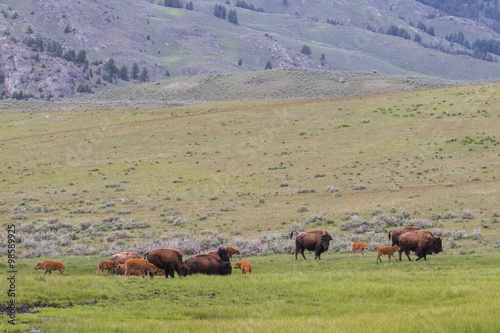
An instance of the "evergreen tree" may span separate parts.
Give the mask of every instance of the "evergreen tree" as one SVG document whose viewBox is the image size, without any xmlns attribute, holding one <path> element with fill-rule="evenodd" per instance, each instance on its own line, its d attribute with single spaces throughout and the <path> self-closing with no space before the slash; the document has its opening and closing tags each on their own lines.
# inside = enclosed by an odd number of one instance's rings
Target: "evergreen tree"
<svg viewBox="0 0 500 333">
<path fill-rule="evenodd" d="M 238 20 L 236 10 L 229 10 L 228 16 L 228 20 L 229 22 L 237 25 L 238 24 Z"/>
<path fill-rule="evenodd" d="M 140 72 L 138 64 L 135 61 L 132 67 L 131 74 L 132 79 L 136 80 L 139 79 L 139 74 Z"/>
<path fill-rule="evenodd" d="M 87 55 L 85 50 L 80 50 L 77 55 L 76 58 L 76 63 L 83 64 L 88 64 L 87 58 L 86 60 Z"/>
<path fill-rule="evenodd" d="M 219 5 L 215 5 L 214 10 L 214 15 L 217 17 L 225 20 L 226 18 L 226 10 L 225 6 Z"/>
<path fill-rule="evenodd" d="M 186 7 L 186 10 L 193 10 L 193 3 L 191 0 L 188 4 L 187 2 L 185 9 Z"/>
<path fill-rule="evenodd" d="M 146 68 L 147 67 L 144 67 L 141 72 L 140 77 L 141 82 L 147 82 L 149 81 L 149 77 L 148 72 Z"/>
<path fill-rule="evenodd" d="M 127 66 L 124 65 L 120 68 L 119 73 L 119 78 L 125 81 L 128 81 L 129 79 L 128 70 Z"/>
<path fill-rule="evenodd" d="M 301 53 L 307 55 L 311 55 L 312 52 L 311 51 L 310 47 L 306 45 L 303 45 L 302 50 L 301 48 Z"/>
<path fill-rule="evenodd" d="M 418 43 L 421 43 L 421 38 L 419 34 L 415 34 L 414 37 L 414 41 Z"/>
<path fill-rule="evenodd" d="M 272 64 L 270 60 L 268 61 L 267 62 L 265 66 L 265 70 L 270 69 L 272 69 Z"/>
<path fill-rule="evenodd" d="M 433 27 L 429 27 L 427 31 L 428 34 L 432 36 L 435 36 L 434 28 Z"/>
<path fill-rule="evenodd" d="M 33 32 L 33 30 L 30 24 L 27 28 L 26 33 L 28 34 L 32 34 Z"/>
</svg>

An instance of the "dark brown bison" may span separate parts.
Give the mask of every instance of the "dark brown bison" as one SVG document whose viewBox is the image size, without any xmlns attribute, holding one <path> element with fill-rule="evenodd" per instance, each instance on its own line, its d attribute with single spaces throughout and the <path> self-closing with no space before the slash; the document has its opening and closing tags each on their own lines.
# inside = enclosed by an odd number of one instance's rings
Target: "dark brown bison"
<svg viewBox="0 0 500 333">
<path fill-rule="evenodd" d="M 111 256 L 110 260 L 113 261 L 117 262 L 121 264 L 125 263 L 126 260 L 131 259 L 141 259 L 141 257 L 138 253 L 132 252 L 123 252 L 121 253 L 115 254 L 112 256 Z"/>
<path fill-rule="evenodd" d="M 230 275 L 232 271 L 232 268 L 227 250 L 224 248 L 219 248 L 217 254 L 202 254 L 194 256 L 186 260 L 185 263 L 189 269 L 189 274 L 195 274 L 197 273 L 209 275 Z"/>
<path fill-rule="evenodd" d="M 311 231 L 299 233 L 296 238 L 296 243 L 295 258 L 297 261 L 297 255 L 299 251 L 300 251 L 304 259 L 307 259 L 304 255 L 304 250 L 315 251 L 315 259 L 320 260 L 320 255 L 328 250 L 330 242 L 333 238 L 326 232 L 328 231 L 320 229 Z M 289 237 L 292 238 L 294 230 Z"/>
<path fill-rule="evenodd" d="M 392 246 L 398 245 L 399 247 L 399 237 L 404 233 L 413 231 L 422 230 L 422 228 L 414 227 L 404 227 L 402 228 L 398 228 L 394 230 L 389 231 L 388 235 L 388 239 L 391 240 L 391 233 L 392 235 Z"/>
<path fill-rule="evenodd" d="M 156 249 L 148 252 L 144 254 L 144 259 L 146 259 L 160 269 L 165 269 L 165 276 L 167 279 L 169 274 L 173 279 L 175 270 L 180 277 L 188 275 L 188 268 L 182 259 L 183 253 L 176 249 L 160 248 L 162 249 Z"/>
<path fill-rule="evenodd" d="M 427 254 L 431 255 L 434 253 L 438 253 L 443 251 L 442 246 L 442 242 L 441 238 L 432 236 L 432 233 L 426 230 L 418 230 L 405 233 L 399 237 L 399 258 L 401 261 L 401 254 L 403 251 L 411 262 L 409 255 L 410 251 L 414 251 L 417 256 L 418 256 L 417 261 L 423 257 L 425 261 Z"/>
</svg>

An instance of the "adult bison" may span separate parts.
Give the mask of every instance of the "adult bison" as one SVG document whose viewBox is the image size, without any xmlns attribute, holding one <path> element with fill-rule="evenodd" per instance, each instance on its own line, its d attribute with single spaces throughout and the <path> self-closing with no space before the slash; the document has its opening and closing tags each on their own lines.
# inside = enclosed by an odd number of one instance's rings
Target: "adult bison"
<svg viewBox="0 0 500 333">
<path fill-rule="evenodd" d="M 169 274 L 173 279 L 175 270 L 180 277 L 188 275 L 188 266 L 184 263 L 182 259 L 183 253 L 177 249 L 161 248 L 145 253 L 144 258 L 157 267 L 165 270 L 165 276 L 167 279 Z"/>
<path fill-rule="evenodd" d="M 315 251 L 315 259 L 320 260 L 320 255 L 328 250 L 330 242 L 332 238 L 326 230 L 318 229 L 320 230 L 315 230 L 301 233 L 297 234 L 296 241 L 295 258 L 297 261 L 297 255 L 299 250 L 306 261 L 306 257 L 304 255 L 304 250 Z M 293 230 L 289 237 L 292 238 L 293 232 L 297 232 Z"/>
<path fill-rule="evenodd" d="M 422 228 L 414 227 L 405 227 L 401 228 L 398 228 L 394 230 L 389 231 L 388 235 L 388 239 L 391 240 L 391 233 L 392 235 L 392 246 L 399 246 L 399 238 L 402 234 L 413 231 L 422 230 L 424 230 Z"/>
<path fill-rule="evenodd" d="M 427 254 L 431 255 L 434 253 L 438 253 L 443 251 L 442 246 L 442 242 L 441 238 L 432 236 L 432 233 L 426 230 L 416 230 L 405 233 L 399 237 L 399 258 L 401 261 L 401 253 L 404 251 L 410 262 L 411 260 L 409 256 L 410 251 L 414 251 L 417 256 L 418 256 L 417 261 L 423 257 L 425 261 Z"/>
<path fill-rule="evenodd" d="M 124 264 L 126 260 L 133 259 L 141 259 L 141 257 L 138 253 L 132 252 L 123 252 L 121 253 L 115 254 L 109 259 L 112 261 L 118 262 L 120 264 Z"/>
<path fill-rule="evenodd" d="M 197 273 L 209 275 L 230 275 L 232 271 L 232 267 L 230 261 L 229 254 L 225 248 L 219 248 L 216 254 L 202 254 L 194 256 L 186 260 L 185 263 L 189 269 L 189 274 L 195 274 Z"/>
</svg>

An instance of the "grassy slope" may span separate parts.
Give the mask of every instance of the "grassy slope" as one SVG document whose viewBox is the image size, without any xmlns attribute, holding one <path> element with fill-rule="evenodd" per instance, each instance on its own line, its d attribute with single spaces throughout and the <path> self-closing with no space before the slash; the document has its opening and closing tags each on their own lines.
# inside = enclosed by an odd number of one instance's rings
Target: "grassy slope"
<svg viewBox="0 0 500 333">
<path fill-rule="evenodd" d="M 89 221 L 97 222 L 124 210 L 129 212 L 121 218 L 150 222 L 149 235 L 125 239 L 127 243 L 144 242 L 178 231 L 198 233 L 202 230 L 214 230 L 226 235 L 241 229 L 241 236 L 255 236 L 271 232 L 285 232 L 296 222 L 302 223 L 312 214 L 322 214 L 336 226 L 322 226 L 336 232 L 346 211 L 359 211 L 362 216 L 370 218 L 372 210 L 408 212 L 415 218 L 430 220 L 432 215 L 453 212 L 460 216 L 464 210 L 471 210 L 476 217 L 468 222 L 441 221 L 443 230 L 463 230 L 470 235 L 474 229 L 483 228 L 484 241 L 464 240 L 462 251 L 488 251 L 498 242 L 498 226 L 492 214 L 498 212 L 499 178 L 497 132 L 499 127 L 498 84 L 491 84 L 414 92 L 320 100 L 280 100 L 221 102 L 147 110 L 84 111 L 1 115 L 0 144 L 4 156 L 1 165 L 0 190 L 2 203 L 2 224 L 16 222 L 44 224 L 52 217 L 72 225 Z M 170 205 L 181 213 L 187 224 L 177 227 L 165 222 Z M 229 204 L 237 209 L 200 221 L 199 217 Z M 106 233 L 77 241 L 88 241 L 98 247 L 106 244 Z M 34 205 L 52 207 L 54 212 L 33 214 L 28 208 Z M 22 207 L 28 207 L 27 220 L 12 220 Z M 325 190 L 329 184 L 338 188 L 343 197 L 337 197 Z M 80 207 L 91 209 L 91 214 L 70 213 Z M 297 209 L 305 203 L 310 212 L 298 213 Z M 366 190 L 352 190 L 355 184 L 365 184 Z M 114 212 L 103 207 L 109 202 L 115 203 Z M 115 184 L 119 184 L 126 191 L 116 193 Z M 122 199 L 130 199 L 131 205 L 121 205 Z M 23 203 L 30 196 L 39 201 Z M 316 193 L 297 193 L 306 188 Z M 317 228 L 320 223 L 307 228 Z"/>
<path fill-rule="evenodd" d="M 137 332 L 141 331 L 160 332 L 250 332 L 254 331 L 269 332 L 284 331 L 309 332 L 313 330 L 325 330 L 331 332 L 387 332 L 395 330 L 409 332 L 435 331 L 450 332 L 497 332 L 500 328 L 496 318 L 499 310 L 498 295 L 500 284 L 497 264 L 499 254 L 453 256 L 445 255 L 432 256 L 427 262 L 398 262 L 375 264 L 375 254 L 369 253 L 363 258 L 348 258 L 347 254 L 328 255 L 322 260 L 294 261 L 291 255 L 279 255 L 245 258 L 254 264 L 252 276 L 242 276 L 239 270 L 234 270 L 233 275 L 224 277 L 198 276 L 171 279 L 157 278 L 144 280 L 133 276 L 126 282 L 123 276 L 94 277 L 97 262 L 104 258 L 94 257 L 65 257 L 67 275 L 63 278 L 57 273 L 42 278 L 40 271 L 33 271 L 36 259 L 23 260 L 18 266 L 17 281 L 17 304 L 50 304 L 51 307 L 39 308 L 32 314 L 18 314 L 16 328 L 21 331 L 36 328 L 58 332 Z M 12 330 L 2 318 L 0 329 Z M 5 293 L 0 299 L 4 302 Z"/>
</svg>

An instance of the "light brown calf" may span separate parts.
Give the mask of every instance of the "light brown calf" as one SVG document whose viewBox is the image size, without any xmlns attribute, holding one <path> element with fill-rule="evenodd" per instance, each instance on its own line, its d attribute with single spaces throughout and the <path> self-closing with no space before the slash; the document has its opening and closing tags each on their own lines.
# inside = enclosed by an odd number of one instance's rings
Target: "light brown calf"
<svg viewBox="0 0 500 333">
<path fill-rule="evenodd" d="M 397 246 L 389 246 L 378 248 L 379 247 L 374 248 L 377 250 L 377 257 L 376 261 L 378 265 L 378 261 L 382 262 L 383 261 L 379 258 L 383 255 L 388 255 L 389 259 L 389 262 L 391 262 L 391 256 L 395 258 L 396 261 L 398 261 L 396 257 L 394 255 L 395 252 L 400 250 L 400 247 L 396 245 Z"/>
<path fill-rule="evenodd" d="M 354 254 L 356 250 L 359 250 L 361 254 L 361 258 L 363 258 L 363 251 L 367 249 L 368 247 L 367 243 L 361 242 L 354 242 L 353 244 L 352 242 L 350 253 L 349 251 L 349 256 L 350 258 L 352 253 L 354 256 Z"/>
<path fill-rule="evenodd" d="M 113 270 L 118 266 L 118 262 L 113 261 L 109 260 L 111 261 L 103 261 L 99 262 L 98 267 L 98 271 L 97 269 L 96 275 L 99 275 L 100 273 L 101 277 L 104 270 L 108 270 L 108 275 L 111 275 Z"/>
<path fill-rule="evenodd" d="M 158 272 L 158 268 L 154 265 L 143 259 L 130 259 L 126 261 L 125 262 L 125 278 L 127 279 L 131 273 L 134 269 L 138 271 L 141 275 L 144 280 L 145 277 L 145 273 L 148 272 L 152 273 L 151 277 L 152 277 Z"/>
<path fill-rule="evenodd" d="M 246 274 L 250 275 L 252 271 L 252 265 L 247 261 L 239 261 L 241 262 L 237 262 L 234 267 L 236 269 L 241 269 L 242 273 L 242 274 Z"/>
<path fill-rule="evenodd" d="M 232 255 L 236 254 L 240 255 L 240 259 L 241 259 L 241 255 L 239 250 L 232 247 L 226 247 L 226 249 L 228 252 L 230 259 L 232 259 Z"/>
<path fill-rule="evenodd" d="M 50 276 L 52 271 L 56 270 L 59 271 L 61 275 L 65 275 L 65 264 L 61 262 L 49 260 L 40 263 L 36 263 L 35 270 L 44 269 L 44 273 L 41 275 L 45 275 L 48 272 Z"/>
</svg>

